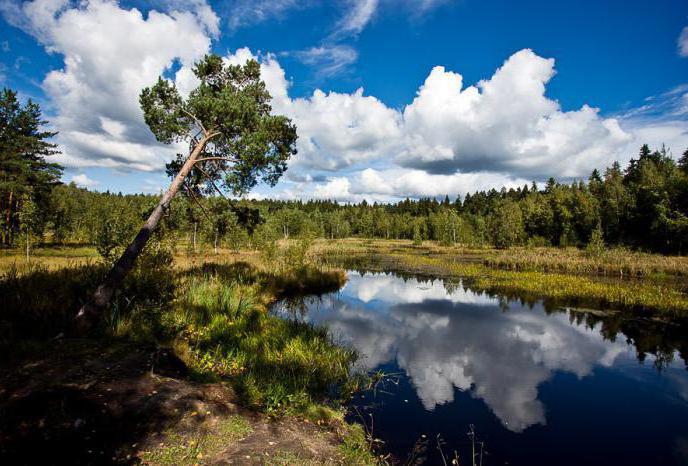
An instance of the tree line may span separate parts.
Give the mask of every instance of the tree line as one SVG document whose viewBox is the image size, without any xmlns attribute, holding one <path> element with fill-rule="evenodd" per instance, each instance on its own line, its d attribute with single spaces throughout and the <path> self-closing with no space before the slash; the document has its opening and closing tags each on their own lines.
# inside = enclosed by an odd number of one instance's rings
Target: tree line
<svg viewBox="0 0 688 466">
<path fill-rule="evenodd" d="M 677 163 L 664 149 L 653 151 L 643 145 L 637 158 L 632 159 L 624 169 L 617 162 L 602 171 L 594 170 L 588 180 L 560 183 L 552 179 L 540 187 L 535 183 L 516 188 L 480 191 L 460 197 L 408 199 L 390 204 L 367 203 L 342 204 L 329 200 L 286 201 L 270 199 L 258 200 L 234 200 L 228 209 L 228 200 L 218 195 L 201 196 L 188 194 L 174 199 L 164 216 L 164 225 L 167 232 L 184 241 L 189 249 L 258 246 L 268 239 L 314 237 L 333 239 L 354 236 L 370 238 L 436 240 L 443 244 L 490 245 L 497 247 L 520 245 L 547 246 L 583 246 L 595 241 L 666 253 L 685 253 L 688 242 L 688 150 Z M 158 195 L 128 194 L 88 191 L 73 184 L 27 189 L 34 194 L 30 204 L 15 203 L 11 223 L 4 225 L 5 239 L 10 242 L 27 228 L 36 242 L 110 244 L 129 240 L 160 199 Z M 3 187 L 3 198 L 8 199 L 11 190 Z M 22 200 L 22 190 L 16 190 L 14 195 Z M 21 216 L 24 208 L 34 214 Z"/>
</svg>

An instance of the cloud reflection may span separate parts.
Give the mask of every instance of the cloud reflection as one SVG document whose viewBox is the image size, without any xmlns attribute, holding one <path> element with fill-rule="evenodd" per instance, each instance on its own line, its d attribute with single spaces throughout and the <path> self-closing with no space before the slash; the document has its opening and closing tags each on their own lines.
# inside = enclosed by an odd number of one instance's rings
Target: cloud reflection
<svg viewBox="0 0 688 466">
<path fill-rule="evenodd" d="M 605 341 L 597 329 L 571 323 L 565 314 L 547 315 L 540 309 L 530 309 L 511 303 L 508 311 L 503 311 L 497 300 L 486 295 L 476 294 L 461 287 L 447 291 L 440 280 L 424 283 L 414 279 L 406 280 L 388 274 L 351 274 L 349 282 L 342 292 L 308 315 L 309 320 L 327 326 L 335 336 L 355 347 L 362 355 L 361 364 L 367 369 L 373 369 L 383 363 L 394 362 L 407 373 L 424 407 L 429 410 L 454 400 L 454 388 L 467 391 L 484 401 L 509 431 L 520 432 L 533 424 L 546 424 L 545 408 L 538 398 L 538 386 L 552 377 L 555 371 L 564 371 L 582 377 L 589 375 L 595 365 L 610 366 L 618 355 L 628 351 L 626 343 Z"/>
</svg>

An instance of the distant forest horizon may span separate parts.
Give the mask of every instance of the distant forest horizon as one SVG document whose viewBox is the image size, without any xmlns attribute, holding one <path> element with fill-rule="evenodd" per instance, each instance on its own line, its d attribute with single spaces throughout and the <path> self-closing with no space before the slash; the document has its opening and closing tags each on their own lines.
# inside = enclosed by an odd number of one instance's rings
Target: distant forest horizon
<svg viewBox="0 0 688 466">
<path fill-rule="evenodd" d="M 585 246 L 593 242 L 614 246 L 625 246 L 657 252 L 683 254 L 688 241 L 688 149 L 678 161 L 670 157 L 665 149 L 653 150 L 643 144 L 638 155 L 623 168 L 617 162 L 602 170 L 595 169 L 587 179 L 561 183 L 552 178 L 541 187 L 536 182 L 515 188 L 489 189 L 460 196 L 449 193 L 443 198 L 428 197 L 388 203 L 369 202 L 343 203 L 332 200 L 225 199 L 217 195 L 213 186 L 201 186 L 174 200 L 165 218 L 168 231 L 189 235 L 194 244 L 204 242 L 235 248 L 267 239 L 312 237 L 339 238 L 353 236 L 390 239 L 435 240 L 444 244 L 489 245 L 504 247 L 519 245 L 542 246 Z M 32 226 L 33 233 L 41 240 L 56 242 L 96 243 L 104 235 L 133 236 L 141 221 L 156 203 L 159 196 L 155 194 L 127 194 L 91 191 L 73 184 L 53 186 L 48 194 L 36 198 L 39 208 Z M 3 231 L 4 245 L 10 245 L 18 232 L 22 230 L 20 214 L 23 206 L 19 205 L 10 226 Z"/>
</svg>

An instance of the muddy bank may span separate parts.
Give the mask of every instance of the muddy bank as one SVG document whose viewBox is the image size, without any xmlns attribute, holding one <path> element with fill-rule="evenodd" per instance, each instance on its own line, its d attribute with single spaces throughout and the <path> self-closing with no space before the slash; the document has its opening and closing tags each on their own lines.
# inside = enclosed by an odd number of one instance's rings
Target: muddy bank
<svg viewBox="0 0 688 466">
<path fill-rule="evenodd" d="M 240 407 L 232 390 L 223 383 L 198 383 L 191 381 L 184 365 L 169 351 L 152 346 L 79 340 L 59 340 L 0 362 L 0 464 L 290 464 L 294 463 L 339 464 L 346 462 L 341 449 L 345 427 L 336 423 L 317 425 L 309 421 L 292 417 L 275 420 Z"/>
</svg>

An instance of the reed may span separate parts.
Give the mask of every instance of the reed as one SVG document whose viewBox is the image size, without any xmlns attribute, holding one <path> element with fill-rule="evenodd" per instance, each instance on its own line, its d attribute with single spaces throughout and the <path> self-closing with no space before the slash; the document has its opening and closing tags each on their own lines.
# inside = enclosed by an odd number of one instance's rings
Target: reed
<svg viewBox="0 0 688 466">
<path fill-rule="evenodd" d="M 688 266 L 683 257 L 666 257 L 639 253 L 629 253 L 627 258 L 621 250 L 614 251 L 604 259 L 608 277 L 598 277 L 599 266 L 592 265 L 596 259 L 586 258 L 581 251 L 546 248 L 531 250 L 510 249 L 506 251 L 441 246 L 430 244 L 421 247 L 413 246 L 411 242 L 346 240 L 341 242 L 319 243 L 317 247 L 323 263 L 351 268 L 387 268 L 460 280 L 474 289 L 511 298 L 532 301 L 543 299 L 549 305 L 583 305 L 605 309 L 625 310 L 647 315 L 658 315 L 670 318 L 688 316 L 688 297 L 685 277 Z M 640 258 L 636 265 L 633 261 L 634 257 Z M 505 266 L 501 262 L 518 265 Z M 625 272 L 612 273 L 612 269 Z M 507 254 L 514 253 L 513 259 Z"/>
</svg>

